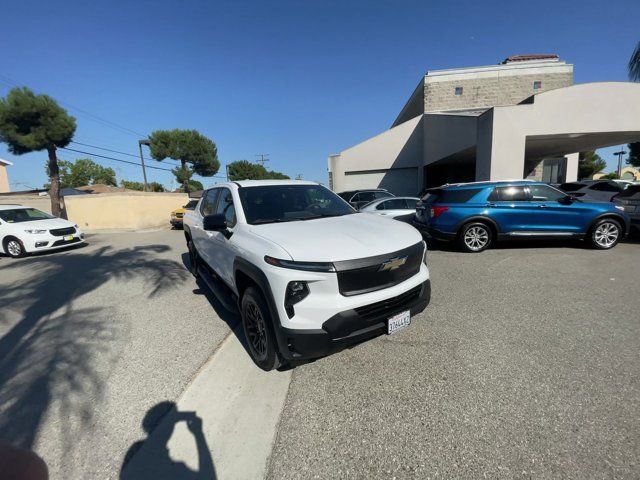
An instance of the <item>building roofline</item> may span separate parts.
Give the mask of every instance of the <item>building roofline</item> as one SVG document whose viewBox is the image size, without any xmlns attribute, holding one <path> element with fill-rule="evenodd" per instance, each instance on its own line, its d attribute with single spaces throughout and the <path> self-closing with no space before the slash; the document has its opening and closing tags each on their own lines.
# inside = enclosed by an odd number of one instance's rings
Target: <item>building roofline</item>
<svg viewBox="0 0 640 480">
<path fill-rule="evenodd" d="M 12 167 L 13 163 L 12 162 L 4 159 L 0 158 L 0 164 L 9 165 L 11 165 Z"/>
<path fill-rule="evenodd" d="M 511 63 L 491 65 L 447 69 L 433 70 L 428 70 L 424 76 L 426 78 L 431 77 L 469 73 L 474 73 L 494 71 L 512 70 L 533 68 L 548 67 L 573 66 L 574 65 L 562 60 L 548 60 L 532 60 L 515 62 Z"/>
<path fill-rule="evenodd" d="M 406 110 L 409 105 L 416 95 L 420 91 L 422 87 L 422 96 L 424 99 L 424 76 L 423 76 L 406 102 L 400 112 L 394 120 L 390 128 L 396 127 L 395 126 L 399 125 L 398 121 Z"/>
</svg>

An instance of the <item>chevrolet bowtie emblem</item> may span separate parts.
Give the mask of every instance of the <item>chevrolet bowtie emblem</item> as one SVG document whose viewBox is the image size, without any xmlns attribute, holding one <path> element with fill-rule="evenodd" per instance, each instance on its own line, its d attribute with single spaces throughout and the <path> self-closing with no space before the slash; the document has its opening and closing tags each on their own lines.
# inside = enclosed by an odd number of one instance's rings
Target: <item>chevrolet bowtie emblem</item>
<svg viewBox="0 0 640 480">
<path fill-rule="evenodd" d="M 405 264 L 407 260 L 407 259 L 406 255 L 405 257 L 400 257 L 394 258 L 382 263 L 380 268 L 379 271 L 387 271 L 394 270 Z"/>
</svg>

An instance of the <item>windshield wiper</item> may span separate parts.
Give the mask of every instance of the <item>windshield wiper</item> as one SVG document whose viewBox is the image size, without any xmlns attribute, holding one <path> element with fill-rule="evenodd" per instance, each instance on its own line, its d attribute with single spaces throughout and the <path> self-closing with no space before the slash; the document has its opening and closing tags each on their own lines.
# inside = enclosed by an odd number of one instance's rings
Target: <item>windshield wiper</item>
<svg viewBox="0 0 640 480">
<path fill-rule="evenodd" d="M 253 225 L 263 224 L 272 223 L 276 223 L 287 222 L 295 220 L 299 220 L 296 218 L 292 219 L 273 218 L 269 219 L 258 219 L 250 223 Z"/>
</svg>

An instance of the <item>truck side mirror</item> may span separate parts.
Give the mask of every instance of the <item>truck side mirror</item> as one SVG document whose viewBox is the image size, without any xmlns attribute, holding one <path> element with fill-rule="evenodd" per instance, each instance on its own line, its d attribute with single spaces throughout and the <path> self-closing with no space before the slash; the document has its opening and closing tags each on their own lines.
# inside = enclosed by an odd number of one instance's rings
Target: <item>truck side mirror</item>
<svg viewBox="0 0 640 480">
<path fill-rule="evenodd" d="M 222 214 L 212 214 L 204 217 L 203 220 L 203 229 L 206 231 L 223 231 L 227 230 L 227 222 L 225 216 Z"/>
</svg>

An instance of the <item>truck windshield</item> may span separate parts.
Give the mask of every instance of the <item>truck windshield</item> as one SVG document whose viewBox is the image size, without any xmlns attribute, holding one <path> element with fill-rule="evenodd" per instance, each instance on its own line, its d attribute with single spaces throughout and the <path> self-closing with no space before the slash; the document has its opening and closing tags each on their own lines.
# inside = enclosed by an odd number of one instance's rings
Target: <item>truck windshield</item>
<svg viewBox="0 0 640 480">
<path fill-rule="evenodd" d="M 56 218 L 48 214 L 33 208 L 22 208 L 18 209 L 14 209 L 0 210 L 0 219 L 8 223 L 16 223 L 47 219 Z"/>
<path fill-rule="evenodd" d="M 356 213 L 354 209 L 338 196 L 326 188 L 318 185 L 276 185 L 245 187 L 239 189 L 239 194 L 246 219 L 249 224 L 258 224 L 305 220 L 346 215 Z"/>
</svg>

